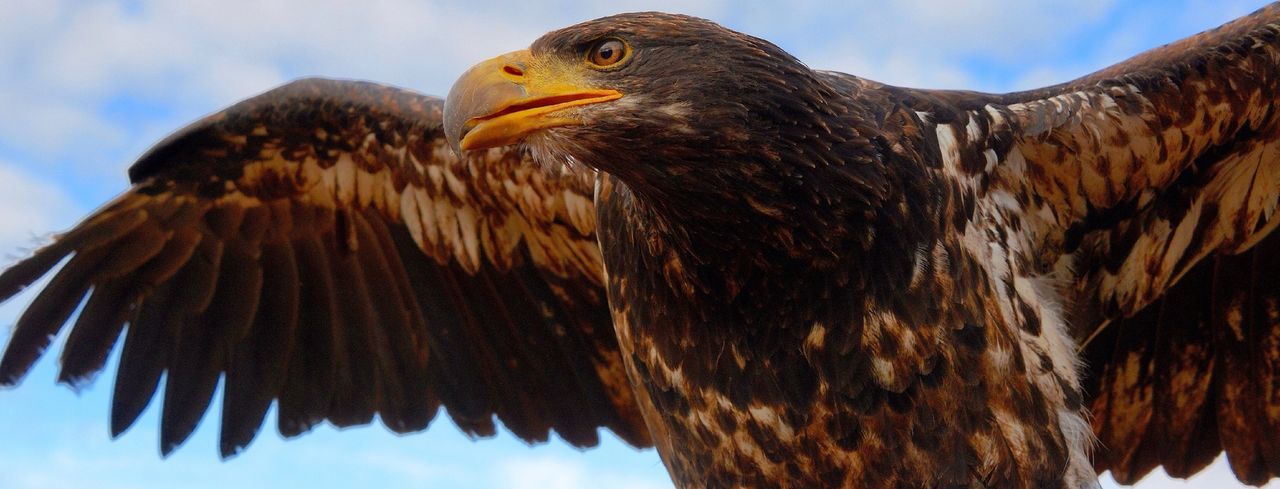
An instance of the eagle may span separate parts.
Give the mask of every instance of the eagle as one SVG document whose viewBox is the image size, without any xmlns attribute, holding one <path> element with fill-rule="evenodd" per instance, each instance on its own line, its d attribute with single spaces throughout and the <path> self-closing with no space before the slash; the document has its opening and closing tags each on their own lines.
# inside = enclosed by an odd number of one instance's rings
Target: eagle
<svg viewBox="0 0 1280 489">
<path fill-rule="evenodd" d="M 425 430 L 441 409 L 470 436 L 493 436 L 497 420 L 521 440 L 545 441 L 553 431 L 574 447 L 593 447 L 603 426 L 635 447 L 656 447 L 676 487 L 1083 488 L 1103 470 L 1130 484 L 1159 466 L 1177 478 L 1197 473 L 1224 450 L 1238 479 L 1257 486 L 1280 474 L 1280 183 L 1280 3 L 1235 21 L 1064 84 L 1007 95 L 896 87 L 841 73 L 813 70 L 769 42 L 693 17 L 659 13 L 622 14 L 552 31 L 526 49 L 483 61 L 462 75 L 444 100 L 369 82 L 301 79 L 239 103 L 167 137 L 130 167 L 131 188 L 0 275 L 0 302 L 50 276 L 17 321 L 0 363 L 0 385 L 16 386 L 68 322 L 58 381 L 74 385 L 89 382 L 123 341 L 109 417 L 113 437 L 129 428 L 154 397 L 161 397 L 160 449 L 167 455 L 186 440 L 210 406 L 221 378 L 220 452 L 231 457 L 252 442 L 274 403 L 279 433 L 292 438 L 323 422 L 342 427 L 379 421 L 397 434 Z"/>
</svg>

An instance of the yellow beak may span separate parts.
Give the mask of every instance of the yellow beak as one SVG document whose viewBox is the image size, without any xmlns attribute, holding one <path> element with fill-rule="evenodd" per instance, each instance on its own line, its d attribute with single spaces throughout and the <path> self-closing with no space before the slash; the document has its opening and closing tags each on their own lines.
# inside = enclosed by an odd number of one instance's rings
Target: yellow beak
<svg viewBox="0 0 1280 489">
<path fill-rule="evenodd" d="M 462 75 L 451 88 L 444 107 L 444 127 L 447 139 L 455 151 L 483 149 L 516 143 L 529 134 L 545 128 L 583 124 L 580 119 L 558 113 L 569 108 L 619 99 L 623 95 L 616 90 L 585 88 L 563 67 L 536 63 L 528 49 L 505 54 L 477 64 Z"/>
</svg>

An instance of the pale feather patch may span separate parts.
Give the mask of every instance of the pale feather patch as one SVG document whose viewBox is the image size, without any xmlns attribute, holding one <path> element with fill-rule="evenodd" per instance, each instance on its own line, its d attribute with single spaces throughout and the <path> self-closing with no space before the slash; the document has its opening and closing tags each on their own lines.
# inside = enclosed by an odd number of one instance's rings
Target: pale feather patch
<svg viewBox="0 0 1280 489">
<path fill-rule="evenodd" d="M 419 212 L 419 206 L 415 196 L 416 192 L 412 189 L 407 188 L 401 195 L 399 208 L 402 219 L 408 229 L 413 240 L 420 249 L 427 249 L 422 226 L 421 216 Z"/>
<path fill-rule="evenodd" d="M 822 351 L 825 347 L 827 327 L 821 323 L 815 323 L 811 328 L 809 333 L 806 337 L 802 347 L 807 356 L 811 358 L 818 352 Z"/>
<path fill-rule="evenodd" d="M 575 192 L 566 189 L 562 192 L 562 196 L 569 220 L 576 230 L 584 235 L 594 231 L 595 225 L 595 214 L 594 203 L 590 201 L 585 197 Z"/>
<path fill-rule="evenodd" d="M 440 210 L 434 205 L 434 201 L 425 189 L 415 188 L 413 192 L 416 204 L 419 209 L 420 220 L 423 232 L 424 242 L 423 249 L 439 261 L 443 259 L 443 255 L 440 250 L 442 241 L 438 214 Z"/>
<path fill-rule="evenodd" d="M 457 223 L 460 234 L 458 244 L 455 248 L 455 257 L 466 271 L 473 274 L 479 271 L 481 260 L 479 239 L 477 231 L 477 217 L 471 207 L 463 206 L 456 209 Z"/>
<path fill-rule="evenodd" d="M 943 162 L 944 171 L 949 175 L 956 177 L 961 176 L 958 170 L 960 158 L 958 142 L 955 134 L 955 130 L 951 125 L 941 124 L 936 126 L 936 135 L 938 140 L 940 152 Z"/>
<path fill-rule="evenodd" d="M 794 434 L 793 428 L 779 417 L 776 409 L 770 406 L 756 405 L 752 405 L 748 407 L 748 411 L 753 419 L 772 430 L 784 442 L 790 441 Z"/>
<path fill-rule="evenodd" d="M 375 190 L 380 183 L 377 176 L 361 169 L 354 170 L 355 178 L 355 193 L 360 207 L 369 207 L 372 203 L 376 195 L 381 193 Z"/>
<path fill-rule="evenodd" d="M 338 197 L 338 201 L 346 204 L 350 204 L 354 202 L 357 190 L 356 185 L 357 174 L 358 170 L 349 153 L 342 153 L 329 171 L 333 173 L 335 179 L 334 183 L 335 193 Z"/>
</svg>

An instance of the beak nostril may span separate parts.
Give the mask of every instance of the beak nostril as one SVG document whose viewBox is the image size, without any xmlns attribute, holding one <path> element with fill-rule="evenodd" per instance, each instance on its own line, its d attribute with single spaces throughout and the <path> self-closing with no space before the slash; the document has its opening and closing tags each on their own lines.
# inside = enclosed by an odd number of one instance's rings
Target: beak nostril
<svg viewBox="0 0 1280 489">
<path fill-rule="evenodd" d="M 524 73 L 521 67 L 511 64 L 507 64 L 503 66 L 502 71 L 507 74 L 512 76 L 521 77 L 525 74 Z"/>
</svg>

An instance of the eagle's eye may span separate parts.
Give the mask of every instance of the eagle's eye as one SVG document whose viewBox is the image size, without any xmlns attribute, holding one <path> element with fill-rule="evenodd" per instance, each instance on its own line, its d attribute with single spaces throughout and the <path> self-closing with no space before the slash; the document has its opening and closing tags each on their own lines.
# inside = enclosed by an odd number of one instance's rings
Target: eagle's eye
<svg viewBox="0 0 1280 489">
<path fill-rule="evenodd" d="M 597 67 L 608 67 L 617 64 L 625 58 L 629 51 L 628 47 L 623 41 L 616 39 L 605 39 L 595 43 L 587 54 L 588 62 Z"/>
</svg>

